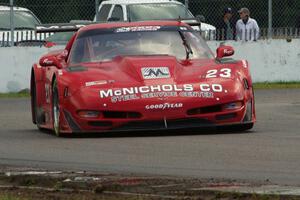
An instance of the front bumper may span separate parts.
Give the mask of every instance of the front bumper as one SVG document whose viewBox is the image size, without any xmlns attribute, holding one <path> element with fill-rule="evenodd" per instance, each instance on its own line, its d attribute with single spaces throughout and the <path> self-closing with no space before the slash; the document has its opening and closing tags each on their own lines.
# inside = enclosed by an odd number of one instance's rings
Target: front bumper
<svg viewBox="0 0 300 200">
<path fill-rule="evenodd" d="M 246 121 L 240 122 L 215 123 L 211 121 L 205 119 L 199 118 L 195 118 L 177 119 L 169 120 L 145 121 L 136 121 L 124 122 L 120 125 L 113 128 L 109 124 L 104 128 L 103 126 L 108 122 L 103 122 L 95 123 L 94 126 L 89 125 L 87 129 L 80 129 L 80 127 L 76 125 L 74 126 L 75 123 L 69 117 L 68 122 L 70 125 L 71 131 L 67 130 L 61 132 L 66 133 L 99 133 L 122 132 L 129 132 L 127 131 L 133 132 L 137 131 L 141 132 L 146 131 L 151 131 L 174 130 L 188 129 L 203 128 L 217 128 L 221 127 L 223 128 L 231 126 L 240 125 L 252 124 L 255 122 L 254 120 L 245 122 Z M 98 126 L 100 128 L 94 128 Z"/>
<path fill-rule="evenodd" d="M 160 116 L 159 119 L 156 115 L 152 118 L 129 119 L 131 118 L 122 119 L 118 118 L 94 119 L 84 119 L 79 117 L 64 109 L 62 115 L 61 132 L 64 133 L 100 132 L 108 132 L 131 131 L 137 131 L 170 130 L 179 129 L 200 128 L 215 127 L 231 125 L 238 125 L 254 123 L 256 121 L 254 111 L 254 101 L 250 101 L 244 104 L 240 109 L 232 111 L 222 112 L 218 112 L 203 114 L 198 114 L 191 116 L 184 112 L 180 115 L 177 115 L 173 117 L 164 117 Z"/>
<path fill-rule="evenodd" d="M 211 98 L 201 97 L 185 97 L 179 96 L 173 97 L 159 98 L 131 99 L 127 101 L 117 102 L 112 102 L 109 98 L 105 99 L 99 99 L 99 93 L 92 90 L 84 90 L 63 99 L 61 109 L 61 133 L 84 132 L 100 132 L 123 131 L 128 131 L 161 130 L 206 127 L 214 127 L 228 125 L 232 125 L 253 123 L 256 121 L 254 103 L 254 96 L 252 90 L 236 89 L 231 89 L 232 92 L 216 94 Z M 99 111 L 102 115 L 94 118 L 86 118 L 78 115 L 79 110 L 95 111 Z M 228 110 L 220 109 L 220 106 L 234 102 L 242 102 L 241 106 L 237 108 Z M 180 105 L 179 107 L 164 109 L 156 109 L 155 105 L 160 105 L 167 102 L 174 105 Z"/>
</svg>

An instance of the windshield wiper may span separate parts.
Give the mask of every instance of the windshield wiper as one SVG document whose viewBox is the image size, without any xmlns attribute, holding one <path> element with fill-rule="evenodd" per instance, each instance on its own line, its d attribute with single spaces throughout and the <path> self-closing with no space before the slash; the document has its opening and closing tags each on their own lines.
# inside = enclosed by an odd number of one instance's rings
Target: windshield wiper
<svg viewBox="0 0 300 200">
<path fill-rule="evenodd" d="M 190 55 L 193 55 L 193 52 L 190 45 L 187 40 L 183 33 L 180 31 L 179 32 L 179 33 L 183 42 L 184 47 L 185 45 L 186 55 L 186 56 L 187 61 L 190 57 Z"/>
</svg>

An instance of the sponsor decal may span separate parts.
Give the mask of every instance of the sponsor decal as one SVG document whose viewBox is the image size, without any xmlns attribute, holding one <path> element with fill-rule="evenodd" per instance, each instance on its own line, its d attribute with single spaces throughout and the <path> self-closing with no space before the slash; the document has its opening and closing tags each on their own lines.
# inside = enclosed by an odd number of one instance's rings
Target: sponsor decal
<svg viewBox="0 0 300 200">
<path fill-rule="evenodd" d="M 105 80 L 102 80 L 98 81 L 86 82 L 85 85 L 87 87 L 98 85 L 103 85 L 108 83 L 109 82 Z"/>
<path fill-rule="evenodd" d="M 234 53 L 234 51 L 233 50 L 225 49 L 223 50 L 225 51 L 223 51 L 225 55 L 230 55 Z"/>
<path fill-rule="evenodd" d="M 49 84 L 46 83 L 45 86 L 45 97 L 46 103 L 50 103 L 50 92 L 51 88 Z"/>
<path fill-rule="evenodd" d="M 194 90 L 193 85 L 189 84 L 185 84 L 181 86 L 177 85 L 166 84 L 166 85 L 146 86 L 134 87 L 117 89 L 113 90 L 115 89 L 100 90 L 100 96 L 101 98 L 105 98 L 115 96 L 127 95 L 140 94 L 150 93 L 159 92 L 164 92 L 183 91 L 192 91 Z"/>
<path fill-rule="evenodd" d="M 157 104 L 147 105 L 145 107 L 146 110 L 161 110 L 172 109 L 181 108 L 183 107 L 183 103 L 165 103 L 161 104 Z"/>
<path fill-rule="evenodd" d="M 223 91 L 223 87 L 219 84 L 210 84 L 212 85 L 208 84 L 200 84 L 200 91 L 205 92 L 212 92 L 210 91 L 217 92 L 221 92 Z"/>
<path fill-rule="evenodd" d="M 212 92 L 182 92 L 178 94 L 180 95 L 178 96 L 183 97 L 191 97 L 206 98 L 214 98 L 214 93 Z"/>
<path fill-rule="evenodd" d="M 243 67 L 246 68 L 248 67 L 248 64 L 246 60 L 242 60 Z"/>
<path fill-rule="evenodd" d="M 112 103 L 121 102 L 127 102 L 125 101 L 140 99 L 140 97 L 139 97 L 135 94 L 131 94 L 133 95 L 129 95 L 113 96 L 111 97 L 111 101 Z"/>
<path fill-rule="evenodd" d="M 57 29 L 78 29 L 82 27 L 83 27 L 87 26 L 83 24 L 71 25 L 65 24 L 67 25 L 57 25 L 47 26 L 39 25 L 41 26 L 36 26 L 36 30 L 49 30 L 49 31 Z"/>
<path fill-rule="evenodd" d="M 115 31 L 116 33 L 131 32 L 148 31 L 156 31 L 162 28 L 160 27 L 162 26 L 137 26 L 135 27 L 125 27 L 117 28 Z"/>
<path fill-rule="evenodd" d="M 135 87 L 124 88 L 116 89 L 112 89 L 100 90 L 99 95 L 100 93 L 100 98 L 110 98 L 112 103 L 121 102 L 140 99 L 159 98 L 175 97 L 198 98 L 214 98 L 214 93 L 222 93 L 228 90 L 224 90 L 223 86 L 219 84 L 212 84 L 204 83 L 202 84 L 195 84 L 173 85 L 169 84 L 163 85 L 155 85 Z"/>
<path fill-rule="evenodd" d="M 142 93 L 141 98 L 145 99 L 150 98 L 159 98 L 174 97 L 178 97 L 178 93 L 176 92 L 152 92 L 154 93 L 149 93 L 143 94 Z"/>
<path fill-rule="evenodd" d="M 48 65 L 52 65 L 53 63 L 53 61 L 52 61 L 47 58 L 46 57 L 43 61 L 44 64 Z"/>
<path fill-rule="evenodd" d="M 170 74 L 169 69 L 168 67 L 144 67 L 146 68 L 142 68 L 141 71 L 144 79 L 151 79 L 166 78 L 170 78 Z"/>
<path fill-rule="evenodd" d="M 58 75 L 61 76 L 63 75 L 63 71 L 61 70 L 62 69 L 58 70 Z"/>
</svg>

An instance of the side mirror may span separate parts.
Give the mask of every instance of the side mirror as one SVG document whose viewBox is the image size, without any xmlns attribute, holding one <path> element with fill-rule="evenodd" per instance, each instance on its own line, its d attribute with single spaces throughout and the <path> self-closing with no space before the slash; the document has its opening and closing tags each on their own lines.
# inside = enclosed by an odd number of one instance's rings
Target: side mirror
<svg viewBox="0 0 300 200">
<path fill-rule="evenodd" d="M 228 57 L 233 55 L 234 54 L 234 50 L 233 47 L 229 46 L 224 46 L 226 45 L 218 47 L 216 51 L 217 55 L 216 59 L 220 59 L 224 57 Z"/>
<path fill-rule="evenodd" d="M 62 51 L 57 57 L 58 60 L 62 60 L 67 61 L 68 55 L 68 53 L 69 55 L 68 50 L 66 50 L 66 49 Z"/>
<path fill-rule="evenodd" d="M 44 45 L 44 47 L 49 48 L 53 48 L 51 47 L 56 46 L 56 43 L 48 41 L 46 41 Z"/>
<path fill-rule="evenodd" d="M 200 22 L 205 22 L 206 20 L 204 16 L 202 15 L 196 15 L 196 19 Z"/>
<path fill-rule="evenodd" d="M 40 66 L 44 67 L 51 66 L 55 66 L 59 69 L 63 68 L 62 67 L 62 66 L 58 59 L 54 56 L 44 56 L 46 57 L 42 57 L 39 62 Z"/>
</svg>

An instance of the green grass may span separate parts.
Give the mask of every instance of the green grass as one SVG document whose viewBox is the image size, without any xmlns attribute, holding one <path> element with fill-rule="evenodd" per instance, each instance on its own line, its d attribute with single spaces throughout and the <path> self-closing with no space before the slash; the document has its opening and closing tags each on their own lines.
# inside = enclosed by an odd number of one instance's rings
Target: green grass
<svg viewBox="0 0 300 200">
<path fill-rule="evenodd" d="M 262 82 L 258 83 L 254 83 L 254 89 L 300 89 L 300 82 L 271 82 L 273 83 L 269 82 Z"/>
<path fill-rule="evenodd" d="M 25 93 L 21 92 L 23 93 L 0 93 L 0 98 L 17 98 L 26 97 L 30 97 L 30 94 L 29 93 Z"/>
<path fill-rule="evenodd" d="M 12 195 L 0 195 L 0 200 L 27 200 L 29 199 L 25 198 L 16 197 Z"/>
</svg>

